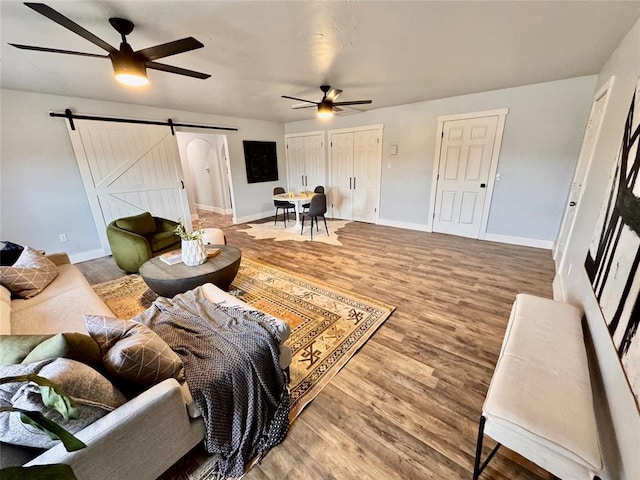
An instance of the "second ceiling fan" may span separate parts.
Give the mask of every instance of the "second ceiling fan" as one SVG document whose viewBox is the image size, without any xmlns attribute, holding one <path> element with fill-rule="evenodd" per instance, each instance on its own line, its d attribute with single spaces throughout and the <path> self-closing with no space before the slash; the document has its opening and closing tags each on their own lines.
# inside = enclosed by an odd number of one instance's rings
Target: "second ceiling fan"
<svg viewBox="0 0 640 480">
<path fill-rule="evenodd" d="M 373 100 L 360 100 L 337 102 L 335 101 L 342 92 L 340 89 L 333 88 L 329 85 L 323 85 L 319 87 L 323 93 L 323 98 L 318 102 L 290 96 L 282 95 L 282 98 L 306 102 L 303 104 L 292 105 L 292 109 L 312 108 L 317 107 L 318 116 L 322 118 L 332 116 L 334 113 L 342 111 L 341 106 L 371 104 Z"/>
</svg>

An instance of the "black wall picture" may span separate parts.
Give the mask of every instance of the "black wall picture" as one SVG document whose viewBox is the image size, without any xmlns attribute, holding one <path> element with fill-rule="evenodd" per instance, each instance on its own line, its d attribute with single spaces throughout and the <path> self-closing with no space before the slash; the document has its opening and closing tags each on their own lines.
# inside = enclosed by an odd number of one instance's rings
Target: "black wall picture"
<svg viewBox="0 0 640 480">
<path fill-rule="evenodd" d="M 621 148 L 611 176 L 611 188 L 601 208 L 595 231 L 585 261 L 586 270 L 624 371 L 640 410 L 640 335 L 638 331 L 640 320 L 640 184 L 638 177 L 640 171 L 640 83 L 639 79 L 625 123 Z"/>
<path fill-rule="evenodd" d="M 278 180 L 277 156 L 276 149 L 276 142 L 262 141 L 243 141 L 247 178 L 248 183 L 254 183 L 274 181 Z"/>
</svg>

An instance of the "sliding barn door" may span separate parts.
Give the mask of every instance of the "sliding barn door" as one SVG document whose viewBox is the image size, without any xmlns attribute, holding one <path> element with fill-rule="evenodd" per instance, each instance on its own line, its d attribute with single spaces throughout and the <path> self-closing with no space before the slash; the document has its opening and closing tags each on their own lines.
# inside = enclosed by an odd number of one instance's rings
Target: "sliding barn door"
<svg viewBox="0 0 640 480">
<path fill-rule="evenodd" d="M 190 223 L 191 216 L 187 199 L 176 138 L 166 126 L 109 123 L 74 119 L 75 131 L 68 127 L 74 150 L 102 245 L 106 253 L 110 253 L 106 232 L 106 225 L 115 219 L 148 211 L 153 215 L 174 220 L 181 218 Z"/>
</svg>

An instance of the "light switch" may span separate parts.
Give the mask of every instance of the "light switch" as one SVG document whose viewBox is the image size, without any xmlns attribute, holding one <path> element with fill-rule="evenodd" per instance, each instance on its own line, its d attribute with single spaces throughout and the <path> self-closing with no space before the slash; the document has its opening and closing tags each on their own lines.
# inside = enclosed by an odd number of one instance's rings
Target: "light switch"
<svg viewBox="0 0 640 480">
<path fill-rule="evenodd" d="M 398 152 L 398 145 L 396 144 L 391 144 L 390 147 L 390 153 L 389 151 L 390 156 L 397 156 Z"/>
</svg>

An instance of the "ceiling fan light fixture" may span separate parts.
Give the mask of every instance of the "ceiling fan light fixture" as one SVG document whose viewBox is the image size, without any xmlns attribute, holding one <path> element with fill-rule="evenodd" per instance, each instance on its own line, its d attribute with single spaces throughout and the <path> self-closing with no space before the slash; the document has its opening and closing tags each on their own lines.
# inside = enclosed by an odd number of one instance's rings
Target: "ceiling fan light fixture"
<svg viewBox="0 0 640 480">
<path fill-rule="evenodd" d="M 114 71 L 114 78 L 119 82 L 128 86 L 138 87 L 148 85 L 149 81 L 147 77 L 145 62 L 137 59 L 132 55 L 120 54 L 110 54 Z"/>
<path fill-rule="evenodd" d="M 318 112 L 317 114 L 319 118 L 329 118 L 333 116 L 333 109 L 332 105 L 324 102 L 323 102 L 318 105 Z"/>
</svg>

